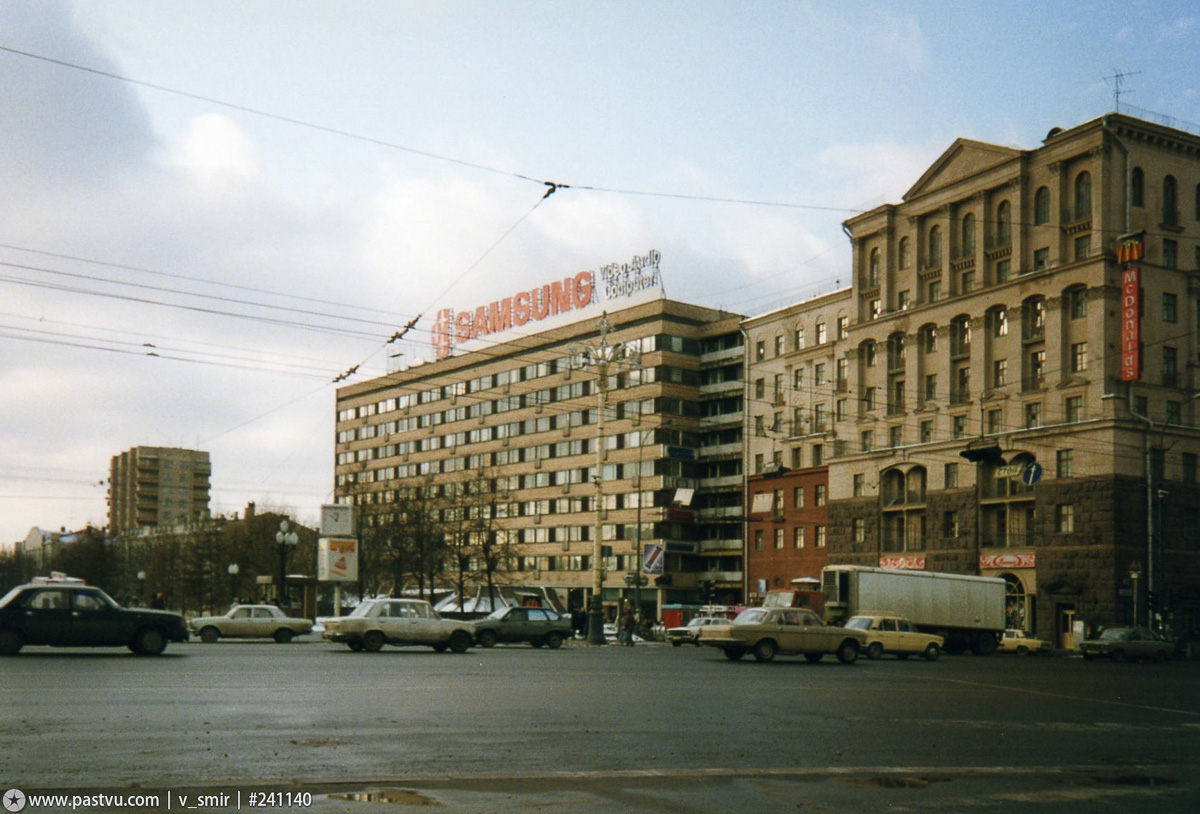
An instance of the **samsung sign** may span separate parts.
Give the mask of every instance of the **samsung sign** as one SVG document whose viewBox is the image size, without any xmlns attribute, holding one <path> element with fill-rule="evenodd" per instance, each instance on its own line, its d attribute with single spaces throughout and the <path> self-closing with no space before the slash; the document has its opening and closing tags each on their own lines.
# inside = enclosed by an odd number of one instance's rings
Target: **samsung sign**
<svg viewBox="0 0 1200 814">
<path fill-rule="evenodd" d="M 586 271 L 499 299 L 488 304 L 465 310 L 441 309 L 437 314 L 431 333 L 431 341 L 438 359 L 451 355 L 460 345 L 487 337 L 503 342 L 501 334 L 536 323 L 548 323 L 539 327 L 549 327 L 583 318 L 587 314 L 577 314 L 601 303 L 624 306 L 663 296 L 659 251 L 651 250 L 647 255 L 634 257 L 629 263 L 612 263 L 594 271 Z"/>
</svg>

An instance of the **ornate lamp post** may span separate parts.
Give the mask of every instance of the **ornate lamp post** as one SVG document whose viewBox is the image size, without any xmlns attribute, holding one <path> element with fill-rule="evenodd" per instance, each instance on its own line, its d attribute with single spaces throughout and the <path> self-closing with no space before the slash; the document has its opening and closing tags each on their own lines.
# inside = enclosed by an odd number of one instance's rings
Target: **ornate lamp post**
<svg viewBox="0 0 1200 814">
<path fill-rule="evenodd" d="M 288 532 L 289 524 L 286 519 L 280 522 L 280 531 L 276 533 L 275 538 L 279 549 L 280 561 L 279 579 L 276 598 L 277 604 L 281 607 L 285 606 L 286 600 L 285 586 L 286 572 L 286 566 L 289 548 L 294 549 L 298 543 L 298 535 L 294 532 Z"/>
<path fill-rule="evenodd" d="M 237 595 L 237 576 L 240 570 L 239 565 L 235 563 L 228 565 L 227 571 L 230 577 L 230 582 L 231 604 L 235 604 L 238 602 Z"/>
<path fill-rule="evenodd" d="M 604 425 L 607 408 L 607 394 L 609 383 L 609 376 L 616 373 L 623 364 L 632 369 L 640 366 L 640 353 L 627 347 L 621 342 L 608 344 L 608 333 L 611 327 L 605 311 L 599 322 L 599 339 L 595 345 L 587 346 L 583 352 L 584 365 L 596 369 L 598 395 L 596 469 L 594 480 L 596 491 L 596 516 L 592 558 L 593 583 L 588 605 L 588 630 L 587 641 L 591 644 L 602 645 L 606 643 L 603 627 L 603 611 L 602 596 L 604 571 L 603 567 L 602 544 L 604 508 L 603 503 L 603 472 L 605 453 Z"/>
</svg>

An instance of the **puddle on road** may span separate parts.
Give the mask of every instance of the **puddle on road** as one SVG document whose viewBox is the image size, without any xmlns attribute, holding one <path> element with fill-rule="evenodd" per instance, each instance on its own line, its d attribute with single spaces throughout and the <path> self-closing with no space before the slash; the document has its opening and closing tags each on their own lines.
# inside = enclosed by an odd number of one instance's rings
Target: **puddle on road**
<svg viewBox="0 0 1200 814">
<path fill-rule="evenodd" d="M 416 791 L 404 789 L 385 789 L 372 791 L 329 795 L 330 799 L 346 801 L 384 803 L 420 807 L 441 807 L 441 803 Z"/>
</svg>

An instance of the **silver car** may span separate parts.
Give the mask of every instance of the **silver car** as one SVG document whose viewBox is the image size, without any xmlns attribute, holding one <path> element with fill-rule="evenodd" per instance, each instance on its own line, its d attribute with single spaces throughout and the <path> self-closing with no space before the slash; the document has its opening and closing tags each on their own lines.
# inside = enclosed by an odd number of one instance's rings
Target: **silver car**
<svg viewBox="0 0 1200 814">
<path fill-rule="evenodd" d="M 352 650 L 374 652 L 380 650 L 384 644 L 429 646 L 439 653 L 448 649 L 459 654 L 469 649 L 474 641 L 474 630 L 469 623 L 444 618 L 425 600 L 384 598 L 363 600 L 349 616 L 325 620 L 323 637 L 329 641 L 344 643 Z"/>
</svg>

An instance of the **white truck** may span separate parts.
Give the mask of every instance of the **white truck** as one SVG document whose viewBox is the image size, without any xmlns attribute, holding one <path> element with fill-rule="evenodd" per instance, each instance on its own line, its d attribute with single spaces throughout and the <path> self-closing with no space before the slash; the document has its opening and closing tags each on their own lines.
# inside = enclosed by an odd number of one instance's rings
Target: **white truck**
<svg viewBox="0 0 1200 814">
<path fill-rule="evenodd" d="M 826 621 L 840 624 L 853 615 L 867 613 L 885 613 L 908 618 L 921 631 L 943 636 L 947 653 L 961 653 L 968 649 L 979 655 L 988 655 L 995 651 L 1005 626 L 1006 583 L 1002 579 L 969 575 L 848 565 L 830 565 L 822 570 L 822 591 L 824 595 Z"/>
</svg>

